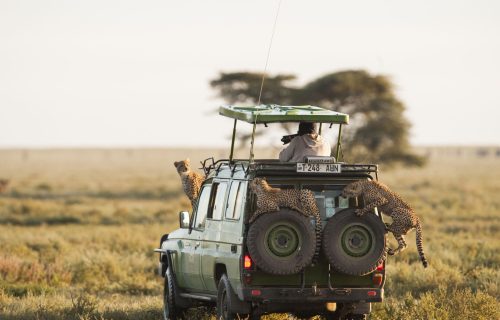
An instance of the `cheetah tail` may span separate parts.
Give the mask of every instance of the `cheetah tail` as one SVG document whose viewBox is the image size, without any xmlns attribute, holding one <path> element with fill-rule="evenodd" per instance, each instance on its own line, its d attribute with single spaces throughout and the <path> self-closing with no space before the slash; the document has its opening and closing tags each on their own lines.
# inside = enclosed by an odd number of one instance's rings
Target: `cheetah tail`
<svg viewBox="0 0 500 320">
<path fill-rule="evenodd" d="M 427 260 L 426 260 L 422 244 L 422 228 L 420 222 L 420 220 L 417 220 L 416 229 L 416 244 L 418 252 L 424 268 L 427 268 L 428 264 Z"/>
</svg>

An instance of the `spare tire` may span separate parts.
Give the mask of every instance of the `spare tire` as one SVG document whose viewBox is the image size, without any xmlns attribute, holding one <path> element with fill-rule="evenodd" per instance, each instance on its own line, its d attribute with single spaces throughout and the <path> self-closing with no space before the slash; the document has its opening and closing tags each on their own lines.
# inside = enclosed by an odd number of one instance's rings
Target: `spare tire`
<svg viewBox="0 0 500 320">
<path fill-rule="evenodd" d="M 386 247 L 385 226 L 381 219 L 374 214 L 368 213 L 360 217 L 354 214 L 354 209 L 347 209 L 337 213 L 329 219 L 323 231 L 323 250 L 329 262 L 336 270 L 349 275 L 364 275 L 373 272 L 381 262 L 385 260 L 386 256 Z"/>
<path fill-rule="evenodd" d="M 311 264 L 316 248 L 316 241 L 315 228 L 313 224 L 313 220 L 295 211 L 285 208 L 278 211 L 263 214 L 252 223 L 249 230 L 247 238 L 247 246 L 252 259 L 259 268 L 268 273 L 279 275 L 286 275 L 298 273 L 305 267 Z"/>
</svg>

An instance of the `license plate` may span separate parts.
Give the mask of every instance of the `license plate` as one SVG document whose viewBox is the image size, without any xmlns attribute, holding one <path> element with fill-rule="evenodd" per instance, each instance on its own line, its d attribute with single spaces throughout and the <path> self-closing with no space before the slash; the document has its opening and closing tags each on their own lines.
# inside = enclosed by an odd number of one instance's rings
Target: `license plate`
<svg viewBox="0 0 500 320">
<path fill-rule="evenodd" d="M 297 167 L 296 172 L 323 173 L 340 173 L 341 171 L 341 164 L 331 164 L 311 163 L 297 163 Z"/>
</svg>

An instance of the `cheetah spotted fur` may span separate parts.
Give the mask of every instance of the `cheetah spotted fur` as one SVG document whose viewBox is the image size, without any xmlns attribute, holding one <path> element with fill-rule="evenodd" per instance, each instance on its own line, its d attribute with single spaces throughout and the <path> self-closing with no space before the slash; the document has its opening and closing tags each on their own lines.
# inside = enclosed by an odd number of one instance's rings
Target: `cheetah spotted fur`
<svg viewBox="0 0 500 320">
<path fill-rule="evenodd" d="M 191 204 L 193 207 L 196 201 L 199 196 L 200 189 L 202 184 L 205 179 L 205 177 L 198 173 L 191 170 L 190 165 L 190 159 L 183 160 L 174 162 L 174 166 L 175 166 L 181 178 L 182 183 L 184 191 L 191 202 Z"/>
<path fill-rule="evenodd" d="M 373 212 L 373 208 L 377 207 L 379 211 L 391 217 L 393 221 L 391 225 L 386 224 L 388 231 L 392 232 L 398 243 L 398 249 L 388 249 L 387 254 L 392 255 L 401 252 L 406 248 L 406 243 L 403 236 L 409 231 L 414 228 L 416 229 L 416 243 L 418 252 L 421 260 L 424 267 L 427 267 L 428 263 L 425 257 L 422 242 L 422 229 L 420 221 L 411 207 L 385 185 L 379 182 L 370 180 L 361 180 L 348 184 L 343 190 L 342 197 L 353 197 L 362 196 L 364 200 L 365 206 L 360 209 L 356 209 L 355 212 L 359 217 L 369 212 Z"/>
</svg>

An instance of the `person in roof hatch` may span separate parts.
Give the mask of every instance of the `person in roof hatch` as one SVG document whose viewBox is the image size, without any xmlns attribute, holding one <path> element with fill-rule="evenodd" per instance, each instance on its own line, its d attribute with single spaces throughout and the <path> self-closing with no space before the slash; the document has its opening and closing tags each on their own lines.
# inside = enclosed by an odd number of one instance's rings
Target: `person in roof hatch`
<svg viewBox="0 0 500 320">
<path fill-rule="evenodd" d="M 280 152 L 279 156 L 279 160 L 284 162 L 288 161 L 291 162 L 302 162 L 306 156 L 330 156 L 331 152 L 331 145 L 316 132 L 316 124 L 308 122 L 300 122 L 299 125 L 297 134 L 290 136 L 284 136 L 282 140 L 286 145 L 289 141 L 289 145 Z"/>
</svg>

